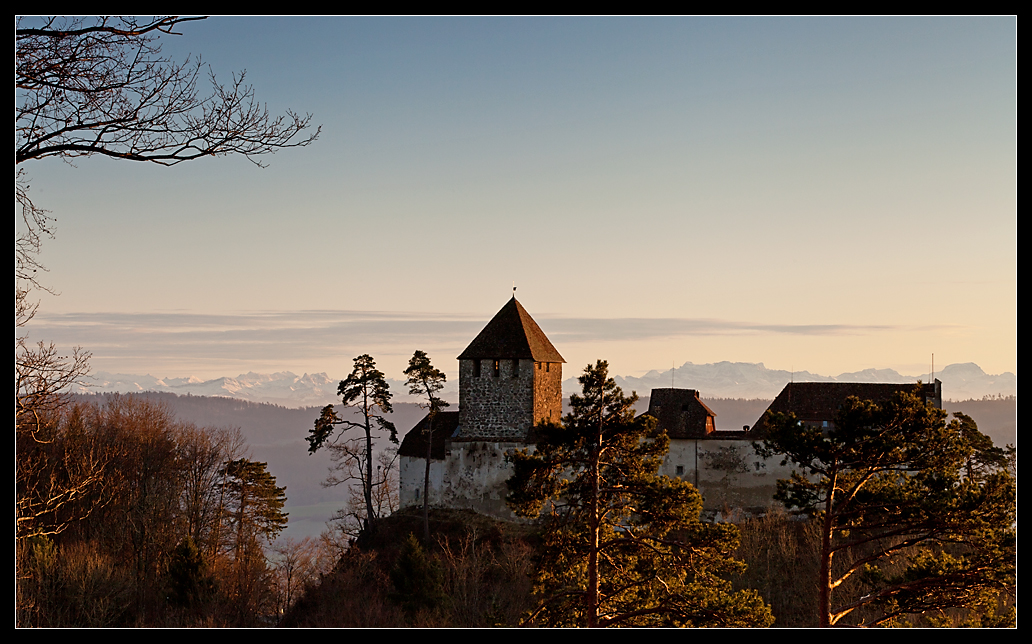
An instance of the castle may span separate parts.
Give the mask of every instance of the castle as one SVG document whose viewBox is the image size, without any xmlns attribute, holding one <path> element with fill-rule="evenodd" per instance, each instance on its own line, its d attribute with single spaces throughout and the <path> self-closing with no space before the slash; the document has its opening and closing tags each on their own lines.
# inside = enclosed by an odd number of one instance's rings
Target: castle
<svg viewBox="0 0 1032 644">
<path fill-rule="evenodd" d="M 505 519 L 515 518 L 505 503 L 506 483 L 512 472 L 505 459 L 506 453 L 533 445 L 532 428 L 541 421 L 559 421 L 562 410 L 562 357 L 517 299 L 511 298 L 459 356 L 459 410 L 439 412 L 434 421 L 431 439 L 430 505 L 466 509 Z M 703 493 L 705 510 L 712 515 L 730 511 L 761 512 L 771 505 L 777 479 L 791 476 L 791 467 L 781 465 L 780 458 L 764 459 L 753 451 L 752 444 L 763 436 L 760 424 L 740 430 L 716 430 L 715 413 L 701 401 L 698 390 L 662 388 L 652 390 L 648 412 L 670 436 L 670 450 L 658 474 L 681 478 L 695 485 Z M 771 411 L 792 411 L 804 422 L 828 428 L 844 399 L 852 395 L 877 401 L 888 399 L 897 391 L 914 387 L 910 384 L 826 383 L 790 383 L 770 406 Z M 405 437 L 400 449 L 400 506 L 422 505 L 427 449 L 426 416 Z M 926 401 L 941 408 L 941 382 L 922 386 Z"/>
</svg>

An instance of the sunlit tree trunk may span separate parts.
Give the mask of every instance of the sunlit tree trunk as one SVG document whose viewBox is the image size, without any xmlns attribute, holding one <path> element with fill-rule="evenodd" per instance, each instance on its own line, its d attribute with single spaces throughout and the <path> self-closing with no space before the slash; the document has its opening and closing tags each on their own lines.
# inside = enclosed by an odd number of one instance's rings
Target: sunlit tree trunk
<svg viewBox="0 0 1032 644">
<path fill-rule="evenodd" d="M 819 624 L 821 628 L 831 626 L 831 576 L 833 552 L 832 547 L 833 510 L 834 506 L 835 490 L 837 479 L 834 464 L 832 464 L 828 487 L 823 520 L 819 587 Z"/>
</svg>

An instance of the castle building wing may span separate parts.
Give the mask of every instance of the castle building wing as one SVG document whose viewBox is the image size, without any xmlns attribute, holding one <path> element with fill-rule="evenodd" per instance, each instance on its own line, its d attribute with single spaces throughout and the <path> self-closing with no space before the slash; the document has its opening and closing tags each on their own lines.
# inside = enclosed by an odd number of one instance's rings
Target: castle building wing
<svg viewBox="0 0 1032 644">
<path fill-rule="evenodd" d="M 794 382 L 787 385 L 767 409 L 772 412 L 793 413 L 801 421 L 808 424 L 818 424 L 828 428 L 834 426 L 834 417 L 849 397 L 853 397 L 878 403 L 888 401 L 899 392 L 918 392 L 918 383 L 853 383 L 831 382 Z M 937 379 L 931 384 L 921 384 L 919 393 L 927 403 L 942 409 L 941 382 Z M 753 432 L 762 433 L 766 428 L 762 418 L 754 425 Z"/>
<path fill-rule="evenodd" d="M 431 459 L 436 460 L 444 460 L 446 456 L 446 441 L 454 435 L 458 426 L 459 418 L 459 411 L 439 411 L 434 420 L 431 441 Z M 428 437 L 426 432 L 429 422 L 429 415 L 422 418 L 405 436 L 399 449 L 399 456 L 421 459 L 425 459 L 427 454 L 427 441 Z"/>
<path fill-rule="evenodd" d="M 565 361 L 530 315 L 513 296 L 458 357 L 459 360 L 474 359 L 529 359 L 539 363 L 564 363 Z"/>
<path fill-rule="evenodd" d="M 713 434 L 715 430 L 715 413 L 701 401 L 698 390 L 669 388 L 654 388 L 651 392 L 648 414 L 657 420 L 657 428 L 666 431 L 670 439 L 695 438 L 702 438 Z"/>
</svg>

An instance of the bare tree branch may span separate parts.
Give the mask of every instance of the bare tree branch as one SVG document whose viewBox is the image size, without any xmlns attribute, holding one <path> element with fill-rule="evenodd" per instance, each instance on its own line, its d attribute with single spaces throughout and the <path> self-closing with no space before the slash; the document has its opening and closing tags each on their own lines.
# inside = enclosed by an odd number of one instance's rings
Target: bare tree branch
<svg viewBox="0 0 1032 644">
<path fill-rule="evenodd" d="M 182 22 L 203 19 L 169 16 L 140 25 L 135 18 L 98 18 L 92 23 L 87 18 L 51 18 L 40 27 L 23 27 L 29 19 L 19 19 L 16 31 L 17 64 L 16 69 L 16 163 L 52 156 L 72 158 L 97 154 L 117 158 L 171 165 L 202 157 L 241 154 L 261 167 L 263 162 L 255 158 L 285 148 L 306 146 L 315 141 L 321 130 L 302 136 L 311 126 L 311 116 L 290 112 L 278 117 L 271 116 L 266 106 L 256 101 L 252 87 L 244 83 L 246 73 L 233 74 L 230 84 L 220 84 L 211 70 L 207 70 L 211 90 L 202 94 L 196 84 L 204 66 L 200 59 L 177 63 L 162 55 L 158 36 L 177 33 L 171 29 Z"/>
<path fill-rule="evenodd" d="M 177 35 L 176 26 L 205 18 L 166 16 L 143 21 L 134 17 L 18 18 L 16 29 L 16 116 L 15 145 L 16 167 L 28 160 L 56 157 L 66 160 L 97 155 L 169 166 L 204 157 L 240 154 L 261 168 L 266 164 L 260 158 L 281 149 L 307 146 L 319 137 L 320 127 L 312 132 L 311 117 L 290 111 L 274 117 L 245 82 L 246 73 L 233 74 L 229 83 L 220 83 L 199 58 L 176 62 L 161 53 L 160 35 Z M 38 305 L 27 298 L 33 289 L 42 288 L 38 275 L 47 269 L 38 261 L 43 237 L 53 237 L 54 219 L 29 198 L 29 185 L 21 167 L 16 171 L 16 203 L 20 213 L 16 236 L 16 324 L 21 327 L 32 318 Z M 207 75 L 208 90 L 198 89 L 198 78 Z"/>
</svg>

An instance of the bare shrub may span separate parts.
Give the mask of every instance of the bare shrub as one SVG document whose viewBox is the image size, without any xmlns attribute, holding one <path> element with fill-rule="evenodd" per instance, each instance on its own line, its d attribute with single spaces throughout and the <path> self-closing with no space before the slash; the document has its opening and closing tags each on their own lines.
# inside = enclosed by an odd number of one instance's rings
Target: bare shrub
<svg viewBox="0 0 1032 644">
<path fill-rule="evenodd" d="M 35 537 L 22 543 L 22 568 L 29 574 L 18 587 L 18 623 L 23 626 L 62 627 L 103 627 L 117 625 L 133 602 L 133 587 L 131 577 L 124 568 L 114 565 L 110 557 L 99 551 L 96 543 L 79 543 L 60 549 L 47 537 Z"/>
<path fill-rule="evenodd" d="M 819 592 L 815 581 L 820 549 L 819 535 L 812 521 L 797 521 L 781 510 L 774 509 L 762 517 L 740 523 L 740 546 L 734 555 L 748 565 L 746 571 L 734 577 L 735 588 L 754 588 L 770 605 L 776 620 L 774 625 L 778 627 L 815 627 L 818 623 L 817 609 Z"/>
<path fill-rule="evenodd" d="M 446 537 L 439 540 L 440 558 L 445 570 L 445 591 L 451 600 L 449 625 L 455 627 L 483 627 L 517 625 L 525 613 L 532 608 L 530 575 L 531 567 L 531 548 L 519 540 L 502 539 L 495 544 L 477 538 L 476 531 L 470 531 L 462 539 L 450 540 Z"/>
<path fill-rule="evenodd" d="M 340 561 L 332 574 L 324 577 L 318 587 L 312 588 L 286 615 L 281 625 L 303 627 L 350 628 L 370 628 L 403 627 L 408 625 L 402 610 L 387 599 L 387 593 L 391 586 L 391 582 L 382 568 L 376 552 L 365 552 L 352 547 Z"/>
</svg>

